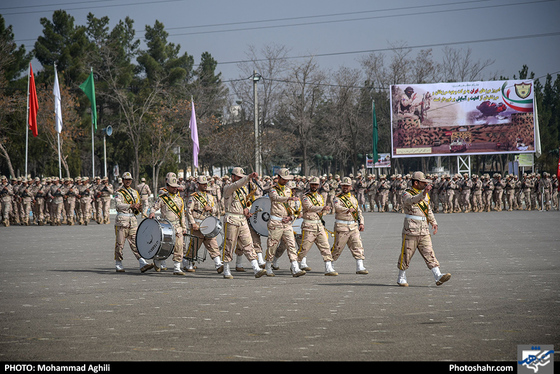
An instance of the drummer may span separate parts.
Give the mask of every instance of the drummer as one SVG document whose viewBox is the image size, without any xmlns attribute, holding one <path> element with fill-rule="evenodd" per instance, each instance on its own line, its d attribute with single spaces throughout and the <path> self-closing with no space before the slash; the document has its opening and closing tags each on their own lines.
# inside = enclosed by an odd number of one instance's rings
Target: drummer
<svg viewBox="0 0 560 374">
<path fill-rule="evenodd" d="M 125 272 L 122 264 L 123 258 L 123 250 L 126 238 L 134 255 L 139 262 L 140 269 L 142 273 L 154 267 L 154 265 L 149 263 L 140 256 L 136 246 L 137 220 L 136 215 L 141 213 L 141 204 L 140 197 L 137 191 L 130 187 L 132 183 L 132 177 L 130 172 L 123 173 L 123 186 L 119 189 L 115 195 L 115 203 L 117 214 L 115 222 L 115 230 L 116 238 L 114 255 L 116 264 L 116 272 Z"/>
<path fill-rule="evenodd" d="M 302 269 L 307 268 L 306 257 L 308 252 L 314 243 L 316 244 L 323 258 L 325 265 L 325 275 L 330 276 L 334 276 L 338 275 L 332 265 L 333 258 L 332 257 L 324 223 L 322 216 L 331 210 L 330 206 L 326 206 L 324 197 L 318 192 L 320 184 L 319 178 L 314 176 L 309 179 L 309 191 L 304 194 L 302 198 L 303 215 L 302 232 L 302 238 L 298 253 L 298 260 Z"/>
<path fill-rule="evenodd" d="M 255 172 L 245 176 L 243 169 L 239 167 L 234 167 L 232 171 L 231 183 L 224 186 L 223 192 L 225 209 L 224 226 L 224 233 L 225 239 L 222 256 L 224 267 L 223 275 L 225 279 L 232 279 L 230 268 L 230 263 L 233 259 L 233 254 L 236 248 L 238 241 L 246 258 L 250 261 L 256 278 L 260 278 L 265 274 L 265 270 L 260 268 L 257 260 L 257 256 L 254 249 L 247 219 L 250 216 L 249 209 L 246 204 L 246 195 L 243 188 L 251 179 L 255 178 L 259 175 Z"/>
<path fill-rule="evenodd" d="M 278 174 L 278 181 L 269 192 L 271 204 L 270 219 L 268 223 L 268 231 L 266 261 L 265 267 L 267 276 L 274 276 L 272 266 L 277 248 L 282 240 L 285 241 L 291 266 L 291 272 L 294 277 L 298 277 L 306 274 L 305 270 L 301 270 L 297 261 L 297 254 L 296 243 L 292 224 L 296 217 L 295 203 L 300 198 L 292 196 L 292 191 L 288 186 L 288 182 L 294 179 L 287 168 L 281 168 Z"/>
<path fill-rule="evenodd" d="M 187 200 L 186 218 L 190 227 L 190 231 L 192 236 L 183 260 L 183 265 L 187 272 L 195 272 L 193 264 L 194 259 L 203 242 L 206 249 L 214 262 L 217 273 L 223 273 L 223 265 L 221 259 L 219 247 L 216 236 L 211 238 L 205 237 L 201 230 L 201 225 L 204 220 L 209 217 L 215 217 L 219 215 L 219 206 L 213 195 L 207 192 L 208 184 L 207 176 L 202 175 L 197 178 L 198 191 L 191 194 Z"/>
<path fill-rule="evenodd" d="M 184 202 L 179 193 L 179 184 L 175 173 L 168 173 L 166 179 L 166 186 L 159 191 L 159 195 L 156 201 L 151 208 L 149 218 L 154 219 L 156 210 L 160 210 L 162 218 L 167 219 L 174 228 L 176 237 L 172 258 L 174 265 L 174 275 L 186 275 L 181 269 L 183 254 L 183 236 L 186 232 L 186 222 L 184 212 Z M 157 272 L 161 268 L 161 264 L 160 260 L 154 260 L 154 264 Z"/>
</svg>

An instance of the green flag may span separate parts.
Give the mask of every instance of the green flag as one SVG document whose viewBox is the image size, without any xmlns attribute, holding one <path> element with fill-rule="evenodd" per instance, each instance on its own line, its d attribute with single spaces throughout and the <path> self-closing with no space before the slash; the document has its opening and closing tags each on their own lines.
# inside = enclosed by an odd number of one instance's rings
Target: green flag
<svg viewBox="0 0 560 374">
<path fill-rule="evenodd" d="M 375 103 L 372 99 L 372 107 L 373 127 L 373 164 L 374 164 L 379 161 L 378 160 L 378 151 L 377 147 L 378 139 L 378 127 L 376 118 Z"/>
<path fill-rule="evenodd" d="M 82 91 L 84 92 L 91 102 L 92 120 L 95 130 L 97 130 L 97 117 L 96 104 L 95 91 L 94 82 L 93 71 L 91 71 L 89 76 L 84 83 L 79 86 Z"/>
</svg>

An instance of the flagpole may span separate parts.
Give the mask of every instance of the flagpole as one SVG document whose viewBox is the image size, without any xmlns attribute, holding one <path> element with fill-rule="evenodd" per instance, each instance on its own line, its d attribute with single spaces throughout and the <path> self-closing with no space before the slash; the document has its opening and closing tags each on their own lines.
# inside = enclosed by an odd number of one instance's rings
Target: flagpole
<svg viewBox="0 0 560 374">
<path fill-rule="evenodd" d="M 28 164 L 28 142 L 29 122 L 29 94 L 30 96 L 29 87 L 30 81 L 31 67 L 29 67 L 28 77 L 27 92 L 27 106 L 26 113 L 27 111 L 26 120 L 26 146 L 25 167 L 25 178 L 27 178 Z"/>
<path fill-rule="evenodd" d="M 60 139 L 60 133 L 56 128 L 57 124 L 56 107 L 56 101 L 57 99 L 55 95 L 55 130 L 57 130 L 58 149 L 59 169 L 59 179 L 62 179 L 61 162 L 61 158 Z M 58 83 L 57 75 L 56 64 L 54 64 L 55 76 Z"/>
<path fill-rule="evenodd" d="M 94 118 L 93 107 L 91 116 L 92 122 L 91 126 L 92 136 L 92 179 L 95 179 L 95 171 L 94 152 L 94 124 L 95 120 Z M 91 67 L 90 66 L 90 71 L 93 72 L 93 68 Z"/>
</svg>

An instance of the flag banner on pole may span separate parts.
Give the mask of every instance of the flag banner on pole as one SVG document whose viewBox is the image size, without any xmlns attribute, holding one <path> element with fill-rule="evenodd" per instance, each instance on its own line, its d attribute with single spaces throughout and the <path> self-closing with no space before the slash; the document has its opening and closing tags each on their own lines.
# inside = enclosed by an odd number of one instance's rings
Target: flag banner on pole
<svg viewBox="0 0 560 374">
<path fill-rule="evenodd" d="M 61 102 L 61 98 L 58 79 L 57 72 L 55 66 L 55 80 L 53 89 L 54 99 L 55 124 L 55 129 L 57 133 L 61 133 L 63 125 L 62 116 Z"/>
<path fill-rule="evenodd" d="M 34 137 L 38 137 L 37 116 L 39 106 L 34 78 L 34 75 L 31 64 L 30 62 L 29 71 L 29 85 L 28 89 L 29 95 L 29 116 L 28 120 L 29 126 L 29 130 L 31 130 Z"/>
<path fill-rule="evenodd" d="M 375 103 L 373 100 L 372 105 L 373 129 L 373 164 L 377 163 L 379 159 L 377 145 L 378 147 L 378 127 L 376 118 Z"/>
<path fill-rule="evenodd" d="M 91 104 L 91 110 L 92 122 L 94 126 L 95 132 L 97 129 L 97 117 L 96 104 L 95 89 L 94 82 L 93 71 L 91 71 L 89 76 L 84 83 L 79 86 L 80 88 L 86 95 L 89 99 Z"/>
<path fill-rule="evenodd" d="M 193 153 L 194 167 L 198 168 L 198 162 L 199 146 L 196 117 L 195 110 L 194 101 L 191 101 L 192 107 L 191 112 L 191 116 L 189 124 L 189 127 L 191 131 L 191 138 L 193 142 Z"/>
</svg>

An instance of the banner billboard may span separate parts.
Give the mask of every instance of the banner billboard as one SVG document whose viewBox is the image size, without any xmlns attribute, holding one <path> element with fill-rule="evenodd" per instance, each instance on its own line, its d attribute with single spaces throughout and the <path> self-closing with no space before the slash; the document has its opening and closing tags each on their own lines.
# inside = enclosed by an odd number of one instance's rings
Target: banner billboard
<svg viewBox="0 0 560 374">
<path fill-rule="evenodd" d="M 534 153 L 536 141 L 534 111 L 534 84 L 531 79 L 523 80 L 491 81 L 398 85 L 391 86 L 391 119 L 392 157 L 411 157 L 513 153 Z"/>
</svg>

